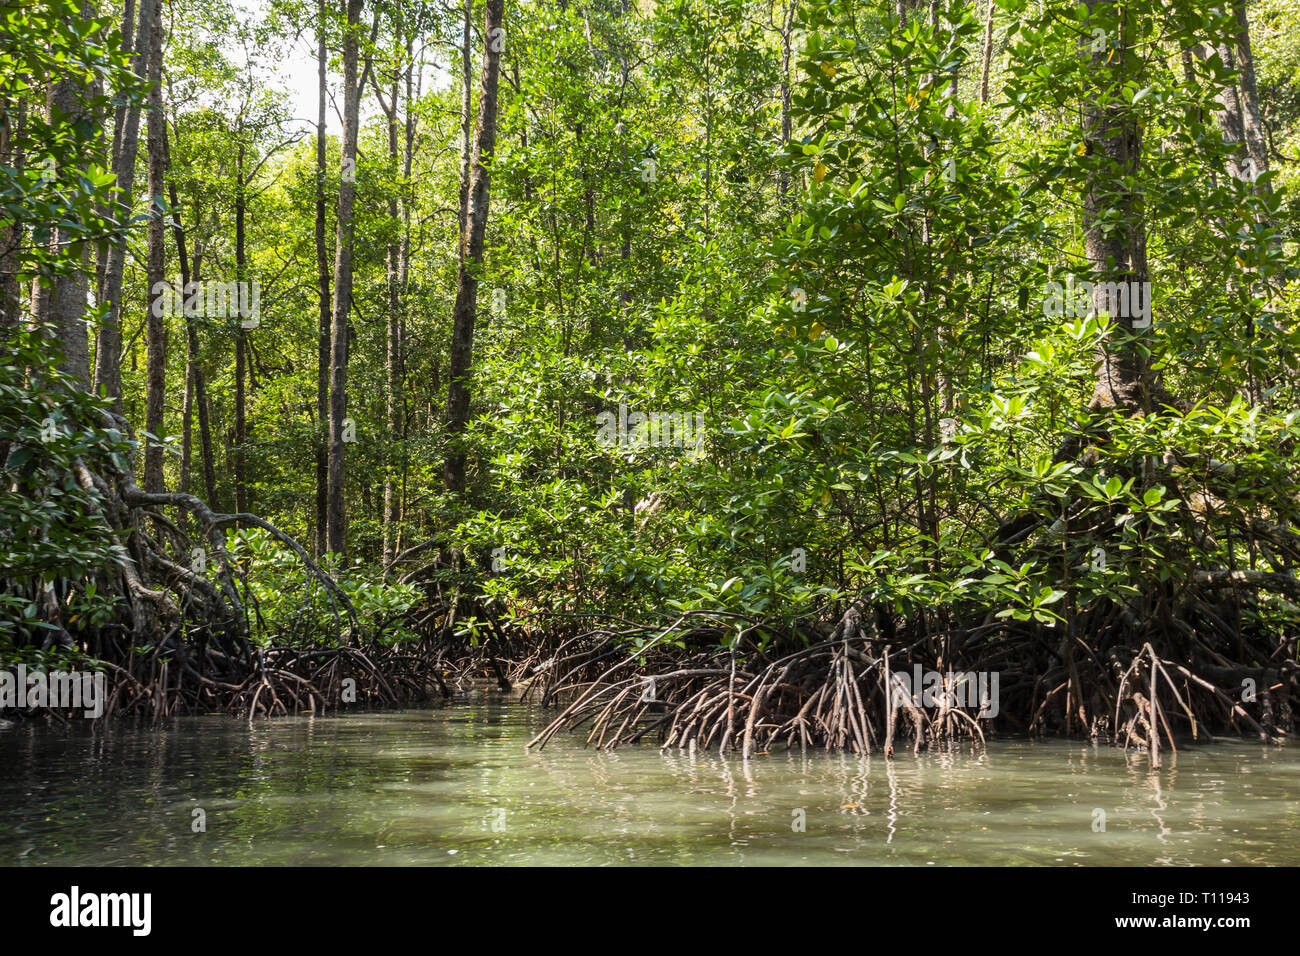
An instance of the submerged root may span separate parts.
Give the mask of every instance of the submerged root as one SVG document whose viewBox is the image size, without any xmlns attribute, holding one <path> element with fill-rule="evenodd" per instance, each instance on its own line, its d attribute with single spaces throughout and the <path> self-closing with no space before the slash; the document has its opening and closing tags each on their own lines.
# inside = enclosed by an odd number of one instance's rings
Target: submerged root
<svg viewBox="0 0 1300 956">
<path fill-rule="evenodd" d="M 983 741 L 978 719 L 955 705 L 931 715 L 913 703 L 910 689 L 902 686 L 887 666 L 888 654 L 868 637 L 846 637 L 814 645 L 758 666 L 733 664 L 730 653 L 718 653 L 710 666 L 690 666 L 609 681 L 594 681 L 529 744 L 540 748 L 562 729 L 588 728 L 587 744 L 609 748 L 655 735 L 664 748 L 716 749 L 721 753 L 737 751 L 745 758 L 781 747 L 822 747 L 866 755 L 879 750 L 891 755 L 895 741 L 910 733 L 916 749 L 965 736 Z M 907 715 L 905 726 L 894 719 L 895 709 Z"/>
<path fill-rule="evenodd" d="M 231 656 L 210 645 L 188 646 L 171 638 L 147 654 L 127 654 L 122 662 L 99 661 L 106 673 L 106 696 L 101 717 L 128 716 L 161 719 L 188 714 L 227 714 L 251 718 L 325 713 L 350 707 L 389 707 L 428 697 L 428 688 L 388 661 L 378 664 L 361 648 L 343 647 L 305 651 L 291 646 L 257 649 L 247 656 Z"/>
<path fill-rule="evenodd" d="M 864 632 L 861 606 L 854 605 L 829 637 L 774 659 L 745 642 L 765 626 L 755 622 L 739 631 L 732 649 L 700 654 L 672 669 L 637 673 L 614 679 L 613 673 L 633 663 L 636 656 L 616 662 L 598 675 L 582 682 L 569 680 L 576 671 L 614 653 L 612 635 L 599 631 L 568 642 L 570 646 L 586 640 L 584 649 L 568 656 L 579 664 L 551 681 L 543 701 L 567 684 L 576 697 L 528 746 L 542 747 L 561 730 L 588 727 L 587 743 L 608 749 L 653 735 L 666 748 L 738 750 L 745 759 L 780 746 L 819 746 L 867 755 L 878 749 L 891 754 L 899 729 L 893 718 L 895 708 L 905 711 L 916 747 L 962 736 L 984 739 L 978 720 L 955 705 L 934 716 L 924 713 L 890 667 L 891 651 L 870 625 Z M 675 626 L 655 634 L 647 632 L 644 649 L 675 633 Z"/>
<path fill-rule="evenodd" d="M 770 646 L 805 645 L 776 657 L 752 639 L 765 626 L 750 621 L 730 647 L 695 653 L 663 652 L 647 665 L 644 650 L 681 637 L 679 625 L 636 632 L 642 650 L 630 654 L 608 629 L 587 632 L 559 643 L 535 670 L 531 693 L 540 685 L 543 704 L 562 696 L 569 700 L 528 746 L 542 748 L 561 731 L 583 731 L 587 745 L 608 749 L 653 738 L 664 748 L 737 752 L 744 759 L 777 749 L 814 748 L 889 756 L 909 743 L 914 753 L 966 741 L 984 743 L 987 735 L 1003 731 L 1090 737 L 1145 751 L 1153 767 L 1183 739 L 1204 740 L 1221 731 L 1249 732 L 1266 741 L 1280 741 L 1293 726 L 1300 667 L 1292 661 L 1261 669 L 1227 667 L 1192 629 L 1155 632 L 1112 608 L 1098 608 L 1063 637 L 1042 625 L 996 620 L 971 628 L 920 629 L 925 621 L 899 622 L 885 639 L 860 601 L 830 631 L 780 635 Z M 1226 682 L 1240 674 L 1260 686 L 1258 696 Z"/>
</svg>

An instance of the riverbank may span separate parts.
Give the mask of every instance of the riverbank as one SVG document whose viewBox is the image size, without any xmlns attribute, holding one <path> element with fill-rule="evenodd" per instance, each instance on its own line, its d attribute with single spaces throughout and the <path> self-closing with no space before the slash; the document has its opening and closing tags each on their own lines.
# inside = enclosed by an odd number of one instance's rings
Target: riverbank
<svg viewBox="0 0 1300 956">
<path fill-rule="evenodd" d="M 245 718 L 351 712 L 451 701 L 471 682 L 489 679 L 498 691 L 539 706 L 549 717 L 527 744 L 538 749 L 577 730 L 585 744 L 604 749 L 645 742 L 693 752 L 699 749 L 744 756 L 793 748 L 892 757 L 897 750 L 942 750 L 1013 734 L 1092 740 L 1143 753 L 1154 768 L 1184 740 L 1207 742 L 1221 735 L 1279 744 L 1294 735 L 1298 664 L 1268 653 L 1269 636 L 1237 634 L 1235 651 L 1251 664 L 1235 664 L 1203 640 L 1139 640 L 1117 615 L 1096 629 L 996 619 L 972 628 L 927 615 L 897 620 L 882 607 L 857 600 L 842 612 L 796 629 L 724 612 L 685 612 L 669 623 L 642 626 L 612 615 L 592 614 L 557 620 L 550 630 L 504 626 L 487 610 L 488 637 L 472 642 L 451 628 L 459 600 L 439 623 L 421 610 L 428 631 L 406 642 L 335 646 L 255 646 L 239 638 L 218 647 L 184 641 L 175 633 L 155 647 L 129 652 L 119 664 L 86 662 L 82 680 L 48 679 L 51 694 L 58 683 L 97 692 L 94 700 L 35 699 L 13 691 L 23 680 L 0 667 L 0 706 L 28 716 L 167 719 L 184 715 L 217 713 Z"/>
</svg>

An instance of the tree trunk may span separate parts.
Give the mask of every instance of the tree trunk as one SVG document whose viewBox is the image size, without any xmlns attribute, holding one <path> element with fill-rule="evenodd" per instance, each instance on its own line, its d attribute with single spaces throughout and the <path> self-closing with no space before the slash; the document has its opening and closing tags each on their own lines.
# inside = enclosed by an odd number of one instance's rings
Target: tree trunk
<svg viewBox="0 0 1300 956">
<path fill-rule="evenodd" d="M 18 276 L 20 251 L 23 239 L 23 225 L 16 220 L 0 230 L 0 331 L 15 327 L 20 319 L 22 290 Z M 25 118 L 26 103 L 24 99 L 11 100 L 0 96 L 0 164 L 12 168 L 21 177 L 25 164 L 25 157 L 14 141 L 21 137 Z"/>
<path fill-rule="evenodd" d="M 127 56 L 131 54 L 134 34 L 135 0 L 124 0 L 122 11 L 121 49 L 123 54 Z M 97 244 L 96 265 L 96 304 L 102 306 L 104 301 L 105 277 L 109 255 L 109 240 L 103 239 Z M 125 127 L 127 99 L 123 97 L 117 100 L 114 108 L 113 123 L 111 129 L 113 137 L 109 155 L 115 159 L 120 153 L 120 138 Z M 108 218 L 112 212 L 111 201 L 98 203 L 98 210 L 102 218 Z M 102 82 L 97 82 L 100 91 L 102 95 Z"/>
<path fill-rule="evenodd" d="M 241 513 L 248 511 L 245 460 L 245 446 L 247 438 L 245 380 L 248 362 L 247 334 L 241 320 L 236 330 L 236 364 L 234 388 L 235 419 L 233 457 L 233 467 L 235 511 Z M 246 209 L 245 149 L 242 143 L 237 150 L 235 206 L 236 251 L 236 281 L 241 286 L 246 280 L 246 231 L 245 227 Z"/>
<path fill-rule="evenodd" d="M 185 381 L 181 424 L 182 432 L 181 459 L 178 487 L 179 494 L 189 494 L 191 489 L 190 475 L 193 462 L 193 430 L 192 425 L 197 387 L 201 378 L 201 370 L 197 361 L 197 340 L 191 343 L 187 335 Z M 178 254 L 182 292 L 189 279 L 189 271 L 185 247 L 184 233 L 180 225 L 176 188 L 174 182 L 168 183 L 173 232 Z M 188 512 L 183 507 L 180 511 L 180 528 L 186 532 L 189 517 Z M 169 166 L 169 149 L 164 125 L 164 148 L 167 152 Z"/>
<path fill-rule="evenodd" d="M 342 146 L 342 168 L 338 197 L 334 291 L 331 327 L 332 343 L 331 353 L 330 438 L 328 465 L 327 542 L 329 551 L 342 555 L 345 551 L 346 542 L 344 421 L 347 413 L 348 318 L 352 292 L 355 178 L 360 90 L 358 82 L 358 27 L 364 0 L 347 0 L 347 31 L 343 42 L 344 64 L 344 126 Z"/>
<path fill-rule="evenodd" d="M 979 92 L 979 102 L 982 106 L 987 103 L 989 94 L 989 86 L 994 35 L 994 20 L 995 0 L 988 0 L 984 28 L 982 52 L 981 74 Z"/>
<path fill-rule="evenodd" d="M 411 104 L 418 102 L 419 96 L 413 89 L 414 63 L 414 29 L 407 37 L 406 54 L 405 97 L 407 106 L 405 117 L 403 171 L 402 232 L 400 249 L 399 278 L 403 307 L 399 314 L 398 347 L 398 380 L 402 387 L 400 411 L 401 444 L 400 449 L 401 480 L 398 496 L 399 522 L 393 552 L 400 555 L 403 543 L 402 523 L 406 516 L 406 498 L 408 462 L 406 441 L 409 424 L 409 407 L 406 400 L 407 314 L 405 305 L 408 300 L 411 242 L 411 219 L 414 196 L 411 178 L 416 128 L 415 114 L 411 111 Z"/>
<path fill-rule="evenodd" d="M 783 153 L 788 145 L 792 133 L 791 118 L 791 89 L 790 62 L 792 50 L 791 39 L 795 9 L 795 0 L 790 0 L 783 20 L 781 36 L 782 47 L 781 64 L 781 140 Z M 785 200 L 789 191 L 789 170 L 784 160 L 778 170 L 778 192 L 781 199 Z"/>
<path fill-rule="evenodd" d="M 1216 115 L 1225 143 L 1235 144 L 1241 147 L 1228 159 L 1228 172 L 1234 178 L 1241 179 L 1247 167 L 1245 160 L 1247 156 L 1244 148 L 1245 136 L 1240 94 L 1236 83 L 1223 85 L 1217 96 L 1221 108 Z M 1230 44 L 1224 43 L 1216 48 L 1224 67 L 1231 73 L 1237 69 L 1236 54 Z"/>
<path fill-rule="evenodd" d="M 386 566 L 393 558 L 398 515 L 396 472 L 391 454 L 400 433 L 400 317 L 402 306 L 400 283 L 401 235 L 397 191 L 392 191 L 389 196 L 387 210 L 393 230 L 386 252 L 387 284 L 386 417 L 389 457 L 385 470 L 383 490 L 383 560 Z M 398 120 L 399 83 L 401 76 L 400 63 L 395 65 L 390 84 L 388 123 L 388 143 L 391 177 L 395 182 L 399 177 Z M 397 36 L 397 50 L 401 49 L 401 17 L 399 8 L 395 29 Z"/>
<path fill-rule="evenodd" d="M 181 420 L 181 459 L 178 486 L 179 494 L 190 494 L 190 472 L 192 465 L 192 451 L 193 447 L 192 422 L 194 406 L 194 367 L 187 356 Z M 182 508 L 182 530 L 184 530 L 187 517 Z"/>
<path fill-rule="evenodd" d="M 1267 140 L 1263 127 L 1262 115 L 1259 103 L 1247 13 L 1245 0 L 1235 0 L 1234 7 L 1238 25 L 1237 48 L 1237 66 L 1240 71 L 1241 111 L 1244 135 L 1254 166 L 1254 174 L 1258 175 L 1269 171 L 1269 160 Z"/>
<path fill-rule="evenodd" d="M 317 420 L 315 511 L 315 553 L 317 557 L 327 552 L 328 498 L 328 456 L 331 329 L 330 272 L 326 239 L 326 144 L 327 73 L 326 8 L 325 0 L 319 0 L 317 33 L 318 113 L 316 144 L 316 185 L 315 238 L 317 263 L 318 319 Z"/>
<path fill-rule="evenodd" d="M 459 184 L 459 236 L 463 244 L 466 225 L 466 214 L 471 173 L 472 63 L 470 51 L 472 28 L 473 0 L 464 0 L 464 8 L 462 38 L 462 93 L 461 116 L 461 170 Z M 462 246 L 459 256 L 463 259 L 464 251 Z"/>
<path fill-rule="evenodd" d="M 1136 41 L 1135 17 L 1128 9 L 1111 7 L 1109 0 L 1086 0 L 1090 22 L 1102 23 L 1102 11 L 1116 11 L 1118 25 L 1107 23 L 1108 48 L 1091 54 L 1091 81 L 1083 107 L 1083 135 L 1089 157 L 1100 157 L 1100 164 L 1089 172 L 1082 217 L 1086 251 L 1094 276 L 1093 306 L 1099 314 L 1116 311 L 1101 284 L 1118 282 L 1147 283 L 1145 222 L 1139 196 L 1132 189 L 1139 172 L 1141 141 L 1136 121 L 1119 92 L 1126 81 L 1133 54 L 1126 46 Z M 1151 410 L 1152 387 L 1149 363 L 1137 347 L 1137 338 L 1150 333 L 1133 324 L 1137 309 L 1128 308 L 1129 316 L 1115 316 L 1116 341 L 1102 341 L 1096 356 L 1096 380 L 1090 409 Z M 1106 214 L 1118 210 L 1118 225 L 1105 228 Z"/>
<path fill-rule="evenodd" d="M 68 250 L 79 260 L 79 269 L 54 277 L 48 298 L 48 314 L 44 317 L 57 328 L 63 354 L 60 367 L 86 386 L 91 382 L 86 321 L 88 281 L 87 274 L 89 243 L 79 243 Z M 54 83 L 49 102 L 51 120 L 57 112 L 67 117 L 62 122 L 73 124 L 88 116 L 86 101 L 89 91 L 83 84 L 71 78 L 61 78 Z M 70 241 L 68 232 L 59 228 L 51 240 L 57 257 L 58 243 Z M 82 16 L 91 16 L 90 4 L 82 3 Z M 60 178 L 71 174 L 58 170 Z"/>
<path fill-rule="evenodd" d="M 191 318 L 187 318 L 188 353 L 193 364 L 196 387 L 195 393 L 198 410 L 200 437 L 200 448 L 204 473 L 204 481 L 208 500 L 215 508 L 218 502 L 218 490 L 216 476 L 214 444 L 213 440 L 211 403 L 206 386 L 206 375 L 202 364 L 196 327 Z M 202 281 L 202 266 L 201 247 L 197 242 L 191 279 L 196 282 Z"/>
<path fill-rule="evenodd" d="M 106 305 L 97 342 L 94 387 L 111 397 L 114 409 L 121 410 L 121 377 L 120 372 L 122 283 L 128 245 L 126 237 L 122 236 L 109 243 L 104 275 L 103 305 Z M 133 99 L 125 109 L 121 125 L 120 136 L 115 134 L 113 168 L 116 184 L 115 205 L 118 221 L 125 221 L 131 214 L 135 163 L 138 150 L 139 117 L 140 109 L 138 100 Z M 140 0 L 132 64 L 132 71 L 139 75 L 144 74 L 156 8 L 161 0 Z"/>
<path fill-rule="evenodd" d="M 200 447 L 207 501 L 213 507 L 217 506 L 215 468 L 211 435 L 205 375 L 202 367 L 197 331 L 192 318 L 187 315 L 184 319 L 187 343 L 187 382 L 192 389 L 199 420 Z M 201 267 L 201 251 L 196 239 L 193 274 L 191 275 L 185 244 L 185 235 L 180 223 L 180 210 L 174 181 L 169 186 L 169 196 L 172 209 L 173 233 L 176 245 L 183 289 L 191 280 L 198 281 Z M 164 127 L 164 147 L 169 151 Z M 183 467 L 183 479 L 187 481 L 188 472 Z M 196 201 L 195 215 L 196 225 L 199 218 Z"/>
<path fill-rule="evenodd" d="M 162 85 L 162 28 L 161 5 L 156 5 L 148 61 L 148 101 L 147 132 L 148 188 L 150 211 L 147 240 L 147 303 L 146 322 L 147 364 L 144 472 L 144 490 L 148 493 L 164 492 L 162 436 L 164 423 L 164 402 L 166 359 L 166 319 L 162 309 L 162 296 L 154 296 L 155 289 L 165 281 L 165 237 L 164 196 L 165 157 Z"/>
<path fill-rule="evenodd" d="M 489 210 L 489 173 L 485 164 L 490 162 L 495 147 L 498 73 L 502 34 L 503 0 L 486 0 L 484 24 L 484 44 L 480 94 L 472 173 L 466 209 L 466 223 L 462 236 L 462 255 L 458 271 L 457 289 L 453 315 L 453 332 L 447 408 L 447 432 L 452 443 L 444 466 L 444 482 L 447 489 L 458 493 L 465 488 L 465 450 L 459 443 L 468 421 L 473 340 L 479 272 L 482 266 L 485 228 Z"/>
</svg>

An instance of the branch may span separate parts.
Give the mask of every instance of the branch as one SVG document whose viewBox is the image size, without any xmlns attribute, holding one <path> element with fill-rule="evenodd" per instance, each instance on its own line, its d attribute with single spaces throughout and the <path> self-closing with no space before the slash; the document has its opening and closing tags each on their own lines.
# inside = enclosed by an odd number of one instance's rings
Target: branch
<svg viewBox="0 0 1300 956">
<path fill-rule="evenodd" d="M 1213 571 L 1199 570 L 1192 573 L 1191 579 L 1194 583 L 1213 588 L 1248 587 L 1284 594 L 1295 599 L 1300 599 L 1300 582 L 1292 575 L 1254 570 L 1221 570 Z"/>
<path fill-rule="evenodd" d="M 216 514 L 200 499 L 192 495 L 183 493 L 146 493 L 129 481 L 126 487 L 126 498 L 128 503 L 136 506 L 145 505 L 160 505 L 184 508 L 195 514 L 209 530 L 241 525 L 256 527 L 266 531 L 277 540 L 292 550 L 312 573 L 345 608 L 354 629 L 358 627 L 357 613 L 350 601 L 333 580 L 294 539 L 260 517 L 248 513 Z"/>
</svg>

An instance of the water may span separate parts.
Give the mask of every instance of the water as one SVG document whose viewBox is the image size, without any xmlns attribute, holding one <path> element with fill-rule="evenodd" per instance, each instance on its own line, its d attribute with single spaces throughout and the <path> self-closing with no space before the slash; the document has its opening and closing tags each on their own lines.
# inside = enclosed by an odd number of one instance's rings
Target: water
<svg viewBox="0 0 1300 956">
<path fill-rule="evenodd" d="M 994 741 L 985 749 L 885 759 L 781 752 L 743 761 L 639 746 L 606 753 L 583 749 L 580 738 L 559 737 L 538 754 L 523 749 L 539 725 L 537 713 L 487 697 L 448 709 L 244 722 L 218 717 L 186 718 L 156 728 L 117 726 L 93 736 L 86 726 L 0 730 L 0 864 L 346 864 L 350 865 L 633 864 L 1187 865 L 1300 864 L 1300 750 L 1232 740 L 1183 748 L 1153 772 L 1142 755 L 1078 742 Z M 205 813 L 206 832 L 194 832 L 197 808 Z M 1098 809 L 1105 812 L 1105 832 L 1093 831 Z"/>
</svg>

